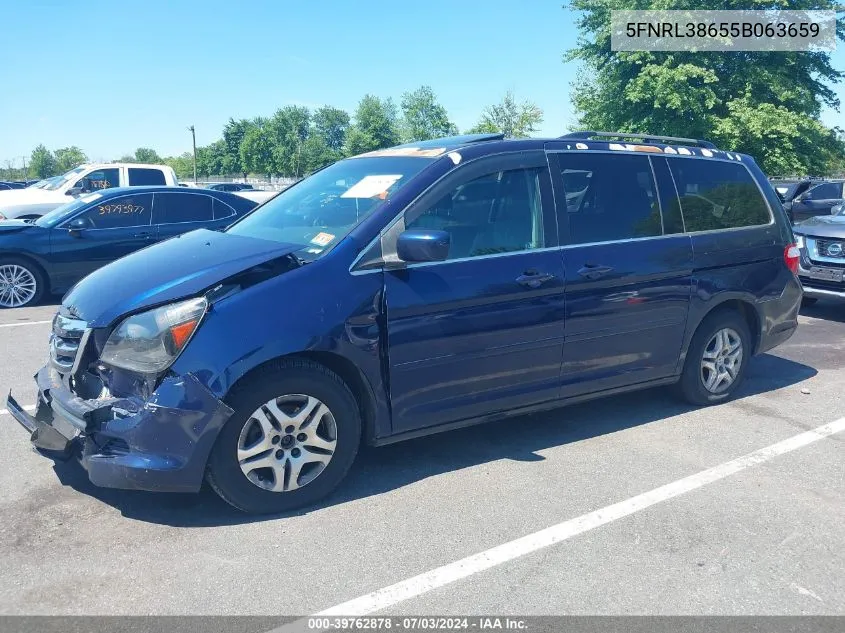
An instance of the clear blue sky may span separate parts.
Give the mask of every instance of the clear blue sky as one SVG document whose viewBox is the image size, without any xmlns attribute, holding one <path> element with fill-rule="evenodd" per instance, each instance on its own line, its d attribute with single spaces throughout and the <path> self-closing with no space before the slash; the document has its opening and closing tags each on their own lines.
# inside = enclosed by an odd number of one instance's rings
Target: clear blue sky
<svg viewBox="0 0 845 633">
<path fill-rule="evenodd" d="M 18 164 L 39 142 L 51 149 L 77 144 L 94 160 L 111 160 L 144 145 L 168 156 L 190 150 L 189 124 L 196 125 L 198 146 L 216 140 L 227 118 L 269 116 L 281 105 L 334 105 L 352 112 L 359 98 L 367 92 L 399 100 L 401 93 L 430 84 L 460 129 L 473 125 L 485 105 L 498 101 L 508 89 L 536 103 L 546 112 L 540 135 L 557 135 L 572 128 L 573 118 L 568 89 L 577 69 L 562 62 L 562 53 L 575 44 L 574 14 L 562 8 L 563 0 L 409 0 L 312 0 L 166 1 L 123 2 L 92 0 L 77 2 L 5 2 L 0 33 L 0 168 L 11 158 Z M 845 68 L 845 46 L 840 42 L 833 59 L 837 68 Z M 825 112 L 825 123 L 845 125 L 842 113 Z M 845 103 L 845 86 L 836 89 Z"/>
</svg>

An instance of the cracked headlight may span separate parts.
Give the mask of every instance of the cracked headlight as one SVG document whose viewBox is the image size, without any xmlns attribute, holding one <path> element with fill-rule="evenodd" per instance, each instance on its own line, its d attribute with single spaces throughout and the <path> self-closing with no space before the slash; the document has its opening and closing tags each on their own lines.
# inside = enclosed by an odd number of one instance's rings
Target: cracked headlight
<svg viewBox="0 0 845 633">
<path fill-rule="evenodd" d="M 113 366 L 140 373 L 149 374 L 162 372 L 172 364 L 184 348 L 197 328 L 208 307 L 206 298 L 196 298 L 167 305 L 125 318 L 110 335 L 101 354 L 101 360 Z"/>
</svg>

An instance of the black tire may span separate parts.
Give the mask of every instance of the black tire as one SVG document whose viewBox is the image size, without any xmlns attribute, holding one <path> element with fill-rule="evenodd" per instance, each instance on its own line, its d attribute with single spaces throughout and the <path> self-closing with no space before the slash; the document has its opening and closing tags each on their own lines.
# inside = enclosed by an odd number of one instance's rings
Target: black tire
<svg viewBox="0 0 845 633">
<path fill-rule="evenodd" d="M 239 510 L 254 514 L 280 513 L 313 504 L 334 490 L 345 477 L 357 454 L 361 438 L 361 419 L 358 404 L 347 386 L 337 375 L 321 365 L 305 360 L 282 360 L 274 367 L 248 380 L 247 384 L 238 387 L 226 403 L 236 411 L 221 431 L 210 456 L 206 474 L 207 481 L 222 499 Z M 237 459 L 238 442 L 242 430 L 254 412 L 265 403 L 288 394 L 302 394 L 316 398 L 328 407 L 334 417 L 337 435 L 336 447 L 328 464 L 312 481 L 294 490 L 278 492 L 263 489 L 248 479 L 242 471 Z"/>
<path fill-rule="evenodd" d="M 24 307 L 34 305 L 40 301 L 47 289 L 47 281 L 45 276 L 40 267 L 28 260 L 16 257 L 0 257 L 0 266 L 11 265 L 15 265 L 26 269 L 32 275 L 36 285 L 34 294 L 27 302 L 17 306 L 7 306 L 0 304 L 0 309 L 11 309 L 14 307 Z"/>
<path fill-rule="evenodd" d="M 748 326 L 742 315 L 732 310 L 718 310 L 704 319 L 696 331 L 690 344 L 681 378 L 677 386 L 680 394 L 690 405 L 705 406 L 716 404 L 729 400 L 743 381 L 752 352 L 751 345 L 752 340 Z M 725 390 L 718 393 L 712 393 L 705 386 L 701 367 L 706 346 L 720 329 L 729 328 L 738 333 L 742 346 L 742 357 L 739 370 L 733 382 Z"/>
<path fill-rule="evenodd" d="M 813 305 L 817 303 L 818 299 L 819 298 L 813 297 L 808 297 L 806 296 L 802 298 L 801 305 L 803 307 L 808 307 Z"/>
</svg>

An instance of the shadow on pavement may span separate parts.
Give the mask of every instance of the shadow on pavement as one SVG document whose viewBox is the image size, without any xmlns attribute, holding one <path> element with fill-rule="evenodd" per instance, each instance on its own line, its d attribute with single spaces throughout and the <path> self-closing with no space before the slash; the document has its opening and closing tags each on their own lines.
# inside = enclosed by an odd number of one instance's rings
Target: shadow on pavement
<svg viewBox="0 0 845 633">
<path fill-rule="evenodd" d="M 692 407 L 682 403 L 667 389 L 657 388 L 620 396 L 610 397 L 528 416 L 524 416 L 430 436 L 380 448 L 363 447 L 347 478 L 336 492 L 315 506 L 288 515 L 249 516 L 231 508 L 206 487 L 198 494 L 172 494 L 103 489 L 93 486 L 78 462 L 57 462 L 54 468 L 61 482 L 116 508 L 125 516 L 138 520 L 177 527 L 203 527 L 242 524 L 318 511 L 322 508 L 390 491 L 430 477 L 495 460 L 539 461 L 544 459 L 537 451 L 649 423 L 690 411 Z M 783 388 L 810 378 L 818 372 L 809 366 L 769 354 L 765 354 L 752 360 L 748 377 L 737 397 L 742 398 Z"/>
<path fill-rule="evenodd" d="M 800 311 L 801 314 L 809 317 L 831 321 L 835 321 L 845 323 L 845 301 L 823 299 L 810 306 L 803 306 Z"/>
</svg>

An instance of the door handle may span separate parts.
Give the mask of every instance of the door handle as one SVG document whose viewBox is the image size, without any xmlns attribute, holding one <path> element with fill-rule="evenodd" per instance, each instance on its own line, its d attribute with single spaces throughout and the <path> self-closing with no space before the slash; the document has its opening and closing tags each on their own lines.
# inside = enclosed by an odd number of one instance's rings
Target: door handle
<svg viewBox="0 0 845 633">
<path fill-rule="evenodd" d="M 592 264 L 585 264 L 585 266 L 578 270 L 578 274 L 588 279 L 593 280 L 599 279 L 615 270 L 611 267 Z"/>
<path fill-rule="evenodd" d="M 147 240 L 151 239 L 152 237 L 152 233 L 150 232 L 141 232 L 134 234 L 133 238 L 134 237 L 137 238 L 143 238 Z"/>
<path fill-rule="evenodd" d="M 537 270 L 528 270 L 523 274 L 516 278 L 516 282 L 522 285 L 532 288 L 536 288 L 549 280 L 554 279 L 555 275 L 541 272 Z"/>
</svg>

